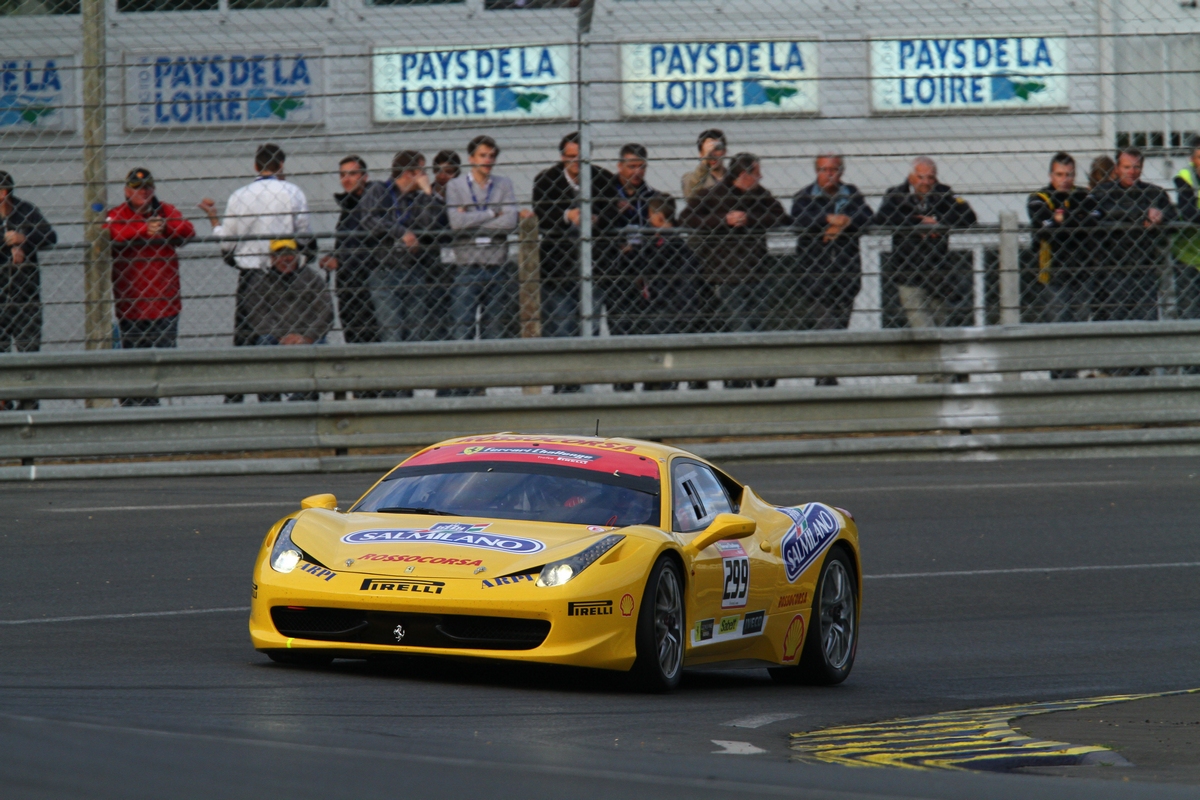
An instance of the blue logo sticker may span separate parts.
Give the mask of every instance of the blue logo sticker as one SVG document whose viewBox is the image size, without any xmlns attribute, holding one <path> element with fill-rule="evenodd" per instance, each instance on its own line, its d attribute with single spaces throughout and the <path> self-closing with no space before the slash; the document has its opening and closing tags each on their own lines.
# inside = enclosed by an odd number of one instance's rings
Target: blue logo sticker
<svg viewBox="0 0 1200 800">
<path fill-rule="evenodd" d="M 782 540 L 781 550 L 788 582 L 795 582 L 800 576 L 836 538 L 841 529 L 841 525 L 833 511 L 820 503 L 812 503 L 798 508 L 780 506 L 778 510 L 792 518 L 793 524 Z"/>
<path fill-rule="evenodd" d="M 299 569 L 310 574 L 323 579 L 327 582 L 336 577 L 336 573 L 326 568 L 307 562 L 301 562 Z"/>
<path fill-rule="evenodd" d="M 490 523 L 475 524 L 467 523 L 437 523 L 427 528 L 413 529 L 372 529 L 353 532 L 342 537 L 343 542 L 351 544 L 374 544 L 392 542 L 423 542 L 476 548 L 520 554 L 530 554 L 542 551 L 546 546 L 540 541 L 512 536 L 483 533 Z"/>
</svg>

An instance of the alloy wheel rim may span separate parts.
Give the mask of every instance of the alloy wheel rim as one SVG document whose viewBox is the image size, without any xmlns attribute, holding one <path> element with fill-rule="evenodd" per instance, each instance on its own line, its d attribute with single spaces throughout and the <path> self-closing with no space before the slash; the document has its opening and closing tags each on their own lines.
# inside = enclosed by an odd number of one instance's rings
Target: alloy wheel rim
<svg viewBox="0 0 1200 800">
<path fill-rule="evenodd" d="M 820 621 L 821 629 L 821 640 L 826 661 L 834 669 L 843 669 L 852 655 L 855 633 L 855 604 L 853 591 L 847 571 L 840 561 L 832 560 L 826 570 L 822 586 Z"/>
<path fill-rule="evenodd" d="M 673 570 L 665 569 L 660 573 L 655 600 L 655 638 L 660 669 L 665 678 L 673 678 L 680 668 L 682 653 L 682 620 L 681 594 L 678 581 Z"/>
</svg>

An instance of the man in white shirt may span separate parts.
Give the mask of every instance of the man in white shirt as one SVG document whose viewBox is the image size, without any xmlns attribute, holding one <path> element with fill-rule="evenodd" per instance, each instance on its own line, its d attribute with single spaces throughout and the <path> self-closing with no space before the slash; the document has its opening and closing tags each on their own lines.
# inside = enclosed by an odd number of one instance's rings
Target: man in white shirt
<svg viewBox="0 0 1200 800">
<path fill-rule="evenodd" d="M 259 147 L 255 155 L 255 170 L 259 176 L 253 182 L 235 191 L 228 200 L 223 222 L 218 219 L 215 201 L 206 197 L 198 204 L 213 226 L 213 235 L 226 238 L 221 245 L 226 263 L 240 270 L 235 303 L 234 346 L 253 346 L 255 337 L 247 323 L 246 312 L 255 299 L 248 296 L 252 282 L 247 279 L 252 271 L 271 269 L 270 245 L 271 239 L 296 239 L 309 261 L 317 258 L 316 241 L 312 234 L 306 197 L 303 191 L 284 177 L 285 153 L 277 144 L 268 143 Z M 229 396 L 226 401 L 240 402 L 240 396 Z"/>
</svg>

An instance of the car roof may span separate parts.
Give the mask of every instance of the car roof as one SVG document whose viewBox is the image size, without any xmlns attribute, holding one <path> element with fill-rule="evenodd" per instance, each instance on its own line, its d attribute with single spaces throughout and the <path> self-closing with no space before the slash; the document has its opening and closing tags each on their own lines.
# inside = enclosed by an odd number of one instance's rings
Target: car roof
<svg viewBox="0 0 1200 800">
<path fill-rule="evenodd" d="M 679 448 L 656 442 L 620 437 L 576 436 L 557 434 L 531 434 L 511 432 L 503 432 L 459 437 L 438 442 L 415 453 L 408 460 L 413 459 L 428 451 L 450 445 L 500 443 L 538 443 L 593 448 L 614 452 L 623 452 L 654 459 L 665 464 L 672 456 L 681 455 L 707 462 L 706 460 Z"/>
</svg>

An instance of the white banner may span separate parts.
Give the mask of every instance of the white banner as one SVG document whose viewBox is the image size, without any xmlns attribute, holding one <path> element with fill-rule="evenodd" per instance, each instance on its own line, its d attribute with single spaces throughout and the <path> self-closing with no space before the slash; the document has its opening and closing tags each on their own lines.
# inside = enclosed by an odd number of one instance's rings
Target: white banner
<svg viewBox="0 0 1200 800">
<path fill-rule="evenodd" d="M 376 122 L 465 121 L 499 119 L 551 119 L 570 118 L 573 108 L 572 97 L 570 47 L 565 45 L 534 45 L 470 49 L 404 48 L 376 48 L 372 55 L 373 117 Z"/>
<path fill-rule="evenodd" d="M 61 57 L 13 58 L 0 59 L 0 130 L 8 131 L 21 130 L 75 130 L 74 108 L 76 104 L 74 59 L 70 56 Z"/>
<path fill-rule="evenodd" d="M 1037 36 L 997 38 L 873 39 L 870 46 L 872 111 L 891 112 L 1009 110 L 1050 110 L 1068 107 L 1070 103 L 1067 63 L 1067 39 Z"/>
<path fill-rule="evenodd" d="M 816 41 L 775 40 L 770 41 L 629 43 L 621 45 L 622 85 L 622 114 L 626 117 L 649 117 L 779 115 L 814 114 L 819 110 L 817 86 L 818 52 Z"/>
<path fill-rule="evenodd" d="M 214 127 L 257 125 L 312 125 L 322 123 L 321 81 L 322 61 L 318 53 L 248 51 L 235 53 L 161 53 L 128 55 L 125 66 L 126 124 L 128 129 Z"/>
</svg>

